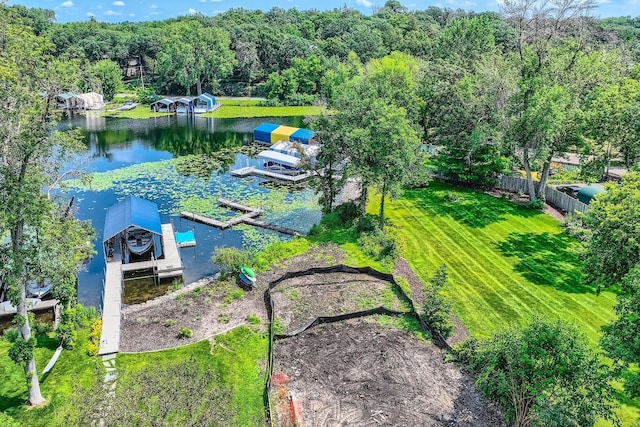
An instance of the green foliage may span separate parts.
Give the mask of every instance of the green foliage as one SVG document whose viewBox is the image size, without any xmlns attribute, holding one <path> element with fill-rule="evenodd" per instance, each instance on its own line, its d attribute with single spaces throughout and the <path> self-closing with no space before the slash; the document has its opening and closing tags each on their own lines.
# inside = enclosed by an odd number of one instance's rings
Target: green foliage
<svg viewBox="0 0 640 427">
<path fill-rule="evenodd" d="M 446 202 L 458 202 L 459 200 L 459 196 L 454 192 L 448 191 L 444 193 L 443 200 Z"/>
<path fill-rule="evenodd" d="M 239 272 L 241 266 L 246 265 L 251 263 L 251 257 L 248 251 L 242 249 L 221 247 L 217 247 L 214 251 L 212 258 L 212 262 L 225 274 L 231 274 Z"/>
<path fill-rule="evenodd" d="M 105 101 L 110 101 L 114 99 L 114 95 L 123 89 L 122 76 L 122 72 L 118 64 L 108 59 L 104 59 L 88 66 L 86 72 L 89 83 L 88 84 L 90 89 L 103 94 Z"/>
<path fill-rule="evenodd" d="M 175 326 L 177 322 L 173 319 L 166 319 L 164 323 L 164 326 L 167 327 Z"/>
<path fill-rule="evenodd" d="M 87 345 L 87 353 L 89 356 L 96 357 L 98 354 L 100 346 L 100 341 L 102 330 L 102 320 L 99 318 L 95 318 L 91 323 L 89 330 L 89 341 Z"/>
<path fill-rule="evenodd" d="M 358 240 L 363 252 L 368 256 L 376 260 L 392 264 L 399 255 L 399 251 L 396 240 L 394 237 L 380 230 L 376 230 L 372 232 L 362 234 Z"/>
<path fill-rule="evenodd" d="M 564 228 L 566 233 L 576 238 L 581 241 L 586 242 L 590 239 L 591 231 L 587 227 L 585 221 L 585 215 L 580 212 L 575 212 L 566 214 L 563 224 L 562 224 Z"/>
<path fill-rule="evenodd" d="M 217 320 L 220 323 L 228 323 L 230 320 L 230 316 L 224 313 L 219 313 Z"/>
<path fill-rule="evenodd" d="M 505 413 L 508 422 L 516 426 L 537 425 L 546 425 L 553 420 L 554 425 L 593 425 L 599 418 L 615 419 L 612 387 L 607 383 L 610 378 L 608 368 L 601 363 L 598 357 L 589 347 L 584 336 L 573 326 L 559 321 L 543 320 L 537 317 L 524 328 L 511 328 L 484 340 L 472 339 L 463 344 L 460 353 L 462 359 L 476 374 L 476 386 L 486 395 L 497 403 Z"/>
<path fill-rule="evenodd" d="M 156 94 L 155 90 L 150 86 L 143 87 L 145 88 L 140 87 L 136 88 L 135 92 L 138 102 L 144 104 L 150 104 L 160 99 L 160 96 Z"/>
<path fill-rule="evenodd" d="M 3 336 L 8 342 L 13 343 L 15 342 L 20 335 L 19 329 L 15 328 L 10 328 L 5 331 Z"/>
<path fill-rule="evenodd" d="M 58 326 L 56 330 L 56 337 L 63 348 L 70 350 L 74 348 L 76 342 L 77 334 L 76 329 L 74 324 L 70 322 L 61 322 Z"/>
<path fill-rule="evenodd" d="M 636 265 L 640 262 L 640 229 L 636 226 L 640 220 L 640 174 L 632 172 L 623 177 L 621 186 L 611 185 L 607 186 L 607 192 L 599 194 L 590 204 L 590 208 L 585 217 L 585 223 L 592 233 L 584 251 L 585 269 L 585 280 L 599 288 L 613 286 L 621 283 L 622 278 Z"/>
<path fill-rule="evenodd" d="M 177 335 L 178 338 L 182 339 L 191 338 L 193 335 L 193 331 L 190 329 L 185 327 L 181 327 Z"/>
<path fill-rule="evenodd" d="M 262 322 L 260 317 L 255 315 L 251 315 L 248 315 L 246 319 L 249 324 L 254 325 L 258 325 Z"/>
<path fill-rule="evenodd" d="M 448 276 L 446 264 L 442 264 L 434 275 L 430 283 L 424 285 L 423 290 L 424 300 L 421 315 L 426 323 L 436 332 L 443 336 L 446 340 L 453 330 L 453 324 L 451 320 L 451 313 L 452 307 L 450 302 L 446 299 L 442 293 L 447 284 L 447 280 Z"/>
<path fill-rule="evenodd" d="M 543 200 L 537 199 L 536 200 L 532 200 L 526 204 L 529 209 L 536 210 L 540 210 L 544 209 L 545 203 Z"/>
<path fill-rule="evenodd" d="M 244 291 L 241 289 L 237 289 L 227 292 L 223 300 L 224 303 L 229 304 L 236 300 L 241 300 L 244 296 Z"/>
<path fill-rule="evenodd" d="M 34 354 L 34 349 L 36 345 L 36 340 L 33 336 L 28 340 L 26 340 L 19 335 L 12 343 L 11 347 L 8 352 L 9 358 L 15 363 L 22 367 L 26 367 L 33 358 Z"/>
<path fill-rule="evenodd" d="M 21 427 L 21 425 L 11 417 L 8 415 L 2 412 L 0 412 L 0 425 L 4 427 Z"/>
</svg>

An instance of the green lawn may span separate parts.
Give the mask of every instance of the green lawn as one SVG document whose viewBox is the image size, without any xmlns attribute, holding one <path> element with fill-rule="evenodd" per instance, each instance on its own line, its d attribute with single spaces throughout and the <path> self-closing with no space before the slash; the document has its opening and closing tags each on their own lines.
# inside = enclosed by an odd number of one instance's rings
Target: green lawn
<svg viewBox="0 0 640 427">
<path fill-rule="evenodd" d="M 316 106 L 276 106 L 276 107 L 252 105 L 253 103 L 249 102 L 243 105 L 228 105 L 223 101 L 222 106 L 215 111 L 210 113 L 205 113 L 200 116 L 204 117 L 225 118 L 240 118 L 263 117 L 297 116 L 318 115 L 324 110 L 324 107 Z M 239 101 L 229 101 L 235 104 Z"/>
<path fill-rule="evenodd" d="M 173 115 L 173 113 L 166 113 L 152 112 L 149 105 L 137 105 L 134 109 L 125 111 L 116 110 L 118 111 L 104 111 L 100 114 L 107 117 L 125 118 L 140 119 L 145 119 Z"/>
<path fill-rule="evenodd" d="M 47 404 L 41 408 L 29 409 L 23 404 L 27 398 L 27 392 L 24 374 L 23 370 L 12 362 L 6 354 L 11 344 L 4 340 L 0 340 L 0 412 L 4 411 L 22 425 L 31 427 L 46 426 L 61 426 L 65 424 L 63 419 L 60 419 L 61 413 L 60 409 L 71 394 L 76 383 L 89 387 L 95 376 L 95 368 L 99 365 L 98 359 L 86 356 L 86 347 L 89 333 L 85 330 L 79 331 L 75 349 L 71 351 L 64 350 L 53 369 L 43 377 L 40 373 L 52 356 L 57 346 L 57 340 L 49 337 L 39 337 L 36 352 L 36 364 L 40 377 L 42 395 L 47 399 Z"/>
<path fill-rule="evenodd" d="M 217 336 L 213 346 L 206 340 L 179 348 L 155 352 L 128 354 L 122 353 L 117 355 L 117 367 L 131 370 L 137 370 L 147 366 L 155 366 L 189 359 L 193 357 L 203 365 L 211 367 L 220 377 L 221 382 L 230 387 L 232 391 L 232 402 L 235 406 L 234 411 L 238 416 L 233 425 L 242 426 L 260 426 L 265 424 L 265 410 L 264 393 L 266 378 L 266 365 L 268 346 L 268 340 L 266 335 L 257 333 L 246 327 L 239 327 L 223 335 Z"/>
<path fill-rule="evenodd" d="M 473 336 L 485 336 L 511 324 L 522 324 L 536 315 L 546 318 L 558 318 L 574 323 L 584 332 L 593 346 L 597 348 L 602 326 L 614 318 L 615 292 L 608 290 L 596 295 L 595 289 L 582 283 L 581 276 L 583 265 L 578 256 L 579 244 L 575 239 L 563 233 L 560 222 L 548 215 L 477 191 L 467 190 L 433 181 L 426 189 L 406 191 L 402 198 L 386 204 L 385 213 L 401 243 L 401 252 L 418 276 L 424 281 L 428 281 L 442 263 L 447 263 L 449 277 L 448 294 L 454 305 L 454 311 Z M 640 402 L 620 395 L 619 400 L 623 405 L 618 413 L 624 426 L 633 425 L 640 417 Z M 379 197 L 373 196 L 369 207 L 371 212 L 378 212 Z M 448 202 L 443 198 L 447 192 L 456 194 L 460 199 L 456 202 Z"/>
</svg>

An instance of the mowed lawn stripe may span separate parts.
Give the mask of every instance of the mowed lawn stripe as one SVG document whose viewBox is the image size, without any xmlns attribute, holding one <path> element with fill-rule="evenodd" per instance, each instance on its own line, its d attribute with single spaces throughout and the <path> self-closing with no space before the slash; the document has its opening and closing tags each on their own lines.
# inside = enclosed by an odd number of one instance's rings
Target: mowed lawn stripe
<svg viewBox="0 0 640 427">
<path fill-rule="evenodd" d="M 450 293 L 458 315 L 472 333 L 485 335 L 504 325 L 528 319 L 534 314 L 564 318 L 581 326 L 595 344 L 601 334 L 600 327 L 614 317 L 613 306 L 615 298 L 614 292 L 604 292 L 597 297 L 591 289 L 579 284 L 581 265 L 574 251 L 575 244 L 572 239 L 564 236 L 558 222 L 552 218 L 478 192 L 462 190 L 461 203 L 442 203 L 440 191 L 455 188 L 438 183 L 423 190 L 409 191 L 405 197 L 388 205 L 387 216 L 393 223 L 402 226 L 398 231 L 406 245 L 402 252 L 422 280 L 429 280 L 442 260 L 450 265 L 451 285 Z M 481 204 L 486 201 L 489 207 L 483 209 Z M 495 208 L 497 214 L 487 211 Z"/>
<path fill-rule="evenodd" d="M 593 303 L 584 299 L 577 299 L 563 300 L 551 298 L 533 287 L 526 285 L 528 281 L 519 274 L 513 274 L 513 265 L 506 262 L 505 258 L 501 257 L 494 248 L 499 245 L 498 240 L 494 238 L 484 229 L 473 229 L 473 234 L 468 227 L 453 227 L 452 223 L 442 220 L 438 223 L 444 227 L 448 227 L 450 231 L 456 233 L 465 239 L 467 243 L 475 249 L 479 249 L 477 242 L 483 240 L 492 244 L 485 246 L 482 251 L 478 250 L 478 254 L 501 271 L 510 282 L 515 282 L 527 292 L 519 297 L 527 299 L 526 309 L 530 311 L 529 307 L 537 307 L 541 304 L 547 307 L 551 313 L 563 310 L 567 316 L 581 311 L 593 314 L 597 319 L 599 324 L 604 324 L 611 319 L 604 313 L 592 312 Z M 548 280 L 553 274 L 544 263 L 544 251 L 539 246 L 529 245 L 529 253 L 542 255 L 541 259 L 519 260 L 524 265 L 540 279 L 541 283 L 535 283 L 535 285 L 556 287 Z M 572 275 L 574 280 L 563 282 L 564 287 L 574 292 L 583 292 L 594 294 L 592 290 L 582 285 L 575 286 L 580 277 L 580 273 Z M 567 262 L 565 268 L 576 269 L 575 263 L 579 262 L 576 256 L 571 256 L 574 254 L 567 253 L 567 258 L 571 259 L 573 263 Z M 592 327 L 592 332 L 597 334 L 600 327 Z M 471 239 L 482 236 L 486 239 L 477 238 L 475 243 Z M 435 208 L 429 207 L 430 212 L 434 212 Z M 436 215 L 444 215 L 441 211 Z M 449 214 L 448 217 L 455 221 Z M 532 296 L 536 300 L 531 300 Z"/>
</svg>

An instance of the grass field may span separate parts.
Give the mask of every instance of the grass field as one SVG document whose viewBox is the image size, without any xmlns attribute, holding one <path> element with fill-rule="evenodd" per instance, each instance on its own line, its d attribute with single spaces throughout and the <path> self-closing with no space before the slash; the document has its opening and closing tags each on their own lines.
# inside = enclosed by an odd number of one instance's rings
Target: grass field
<svg viewBox="0 0 640 427">
<path fill-rule="evenodd" d="M 11 344 L 5 340 L 0 340 L 0 412 L 5 412 L 22 425 L 32 427 L 47 426 L 60 426 L 65 425 L 64 419 L 60 418 L 64 411 L 59 411 L 73 391 L 74 385 L 79 384 L 89 388 L 94 378 L 98 359 L 87 356 L 86 351 L 88 336 L 88 331 L 79 331 L 75 349 L 63 351 L 53 369 L 43 376 L 41 372 L 52 356 L 58 344 L 56 338 L 46 337 L 39 337 L 35 352 L 36 356 L 36 364 L 40 378 L 42 395 L 47 399 L 47 404 L 41 408 L 29 409 L 23 404 L 27 398 L 27 390 L 23 370 L 9 359 L 7 353 Z"/>
<path fill-rule="evenodd" d="M 324 110 L 324 107 L 316 106 L 278 106 L 274 107 L 268 106 L 257 106 L 249 102 L 243 105 L 238 105 L 236 101 L 229 101 L 236 105 L 229 105 L 222 101 L 223 105 L 214 112 L 202 114 L 202 117 L 227 118 L 240 118 L 263 117 L 297 116 L 318 115 Z"/>
<path fill-rule="evenodd" d="M 233 424 L 237 426 L 257 426 L 266 424 L 265 415 L 264 388 L 266 380 L 266 364 L 268 344 L 268 340 L 264 334 L 259 334 L 246 327 L 239 327 L 223 335 L 217 336 L 213 345 L 207 340 L 175 349 L 146 353 L 126 354 L 122 353 L 117 356 L 117 367 L 133 371 L 138 370 L 146 366 L 153 366 L 187 360 L 193 357 L 200 363 L 213 369 L 220 377 L 221 382 L 232 389 L 232 402 L 237 418 Z"/>
<path fill-rule="evenodd" d="M 386 213 L 401 241 L 402 253 L 422 281 L 428 281 L 441 264 L 447 263 L 449 275 L 449 295 L 454 304 L 455 312 L 473 335 L 486 335 L 511 324 L 522 324 L 537 315 L 547 318 L 559 318 L 577 324 L 595 346 L 601 334 L 601 327 L 614 318 L 615 293 L 607 290 L 596 296 L 595 289 L 583 284 L 581 278 L 582 264 L 578 256 L 579 245 L 575 239 L 563 233 L 561 224 L 549 215 L 476 191 L 466 190 L 435 182 L 427 188 L 405 192 L 404 197 L 387 205 Z M 445 193 L 453 193 L 460 199 L 455 202 L 445 201 Z"/>
<path fill-rule="evenodd" d="M 121 118 L 144 119 L 173 115 L 173 113 L 166 113 L 152 112 L 149 105 L 137 105 L 134 109 L 125 111 L 110 111 L 108 110 L 101 113 L 102 116 L 111 117 Z"/>
</svg>

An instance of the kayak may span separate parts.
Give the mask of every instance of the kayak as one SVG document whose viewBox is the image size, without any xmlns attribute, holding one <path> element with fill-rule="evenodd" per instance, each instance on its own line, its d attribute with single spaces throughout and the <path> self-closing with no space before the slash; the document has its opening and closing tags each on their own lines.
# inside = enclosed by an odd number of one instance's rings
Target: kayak
<svg viewBox="0 0 640 427">
<path fill-rule="evenodd" d="M 246 266 L 241 266 L 240 270 L 242 274 L 243 274 L 249 279 L 255 281 L 255 274 L 253 270 Z"/>
<path fill-rule="evenodd" d="M 251 287 L 255 286 L 255 278 L 252 279 L 248 278 L 241 272 L 239 275 L 239 280 L 245 285 Z"/>
</svg>

